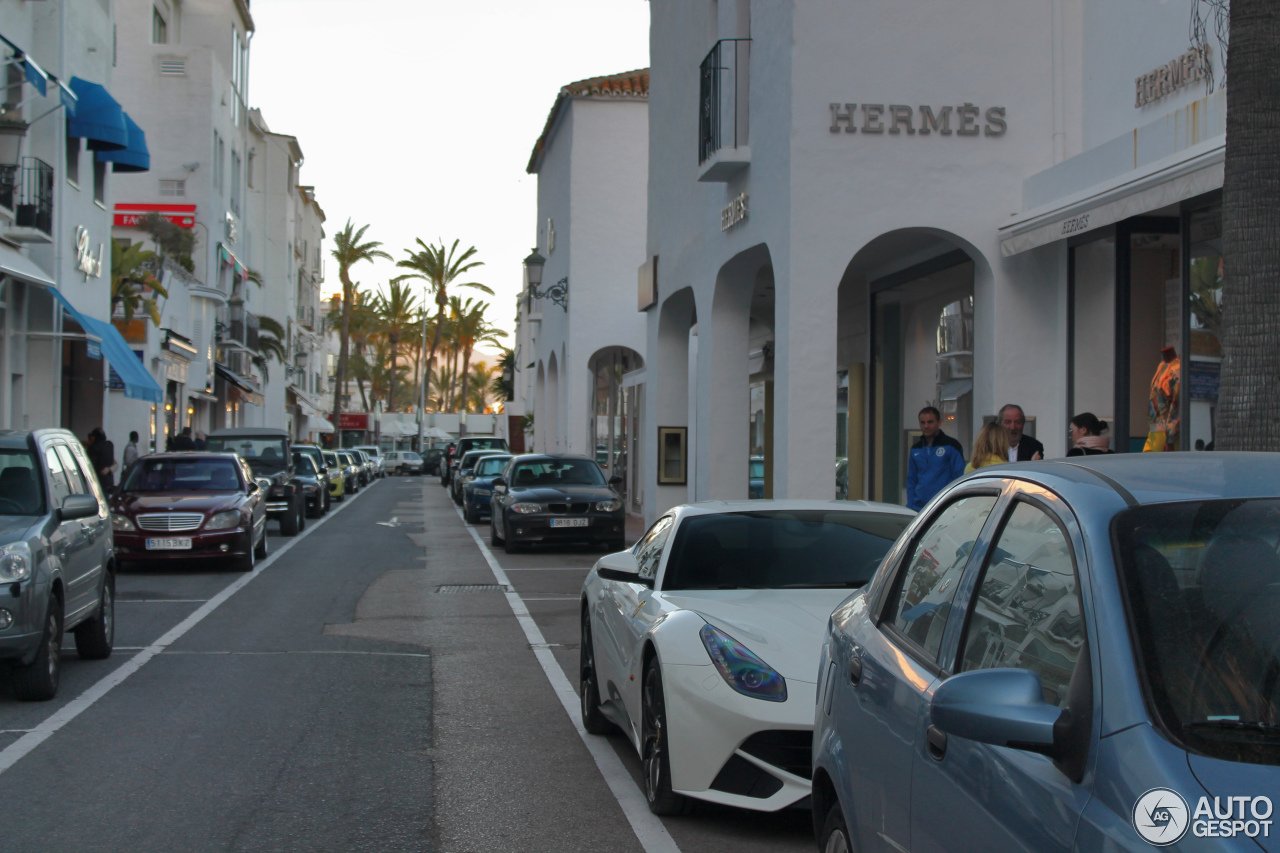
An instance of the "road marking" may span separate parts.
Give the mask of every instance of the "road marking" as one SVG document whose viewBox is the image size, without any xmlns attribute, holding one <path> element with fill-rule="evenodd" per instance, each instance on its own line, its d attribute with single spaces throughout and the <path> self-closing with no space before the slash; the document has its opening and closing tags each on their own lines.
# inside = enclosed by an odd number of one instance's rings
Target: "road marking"
<svg viewBox="0 0 1280 853">
<path fill-rule="evenodd" d="M 592 569 L 589 565 L 584 567 L 553 567 L 549 568 L 535 567 L 530 567 L 508 568 L 504 570 L 507 572 L 542 571 L 572 571 L 581 572 L 585 574 Z"/>
<path fill-rule="evenodd" d="M 127 599 L 117 598 L 115 604 L 127 603 L 205 603 L 209 599 Z"/>
<path fill-rule="evenodd" d="M 556 660 L 552 651 L 529 612 L 520 594 L 514 590 L 506 573 L 473 527 L 465 522 L 460 511 L 455 509 L 498 582 L 510 590 L 505 596 L 551 686 L 624 813 L 643 849 L 648 853 L 681 853 L 679 848 L 659 818 L 650 812 L 645 798 L 606 739 L 588 735 L 581 723 L 579 697 Z"/>
<path fill-rule="evenodd" d="M 429 658 L 431 654 L 425 653 L 386 652 L 349 650 L 294 650 L 272 651 L 197 651 L 165 650 L 164 654 L 168 656 L 188 655 L 193 656 L 207 655 L 214 656 L 269 656 L 292 655 L 342 655 Z"/>
<path fill-rule="evenodd" d="M 248 573 L 239 578 L 190 614 L 187 618 L 62 707 L 14 742 L 0 751 L 0 774 L 4 773 L 20 760 L 140 669 L 153 658 L 163 652 L 241 589 L 260 575 L 295 545 L 352 503 L 346 503 L 331 510 L 330 514 L 308 525 L 306 529 L 280 547 Z M 352 497 L 352 502 L 362 496 L 363 492 Z"/>
<path fill-rule="evenodd" d="M 397 517 L 393 517 L 387 522 L 375 522 L 379 525 L 382 526 L 393 527 L 392 528 L 400 526 L 400 524 Z"/>
</svg>

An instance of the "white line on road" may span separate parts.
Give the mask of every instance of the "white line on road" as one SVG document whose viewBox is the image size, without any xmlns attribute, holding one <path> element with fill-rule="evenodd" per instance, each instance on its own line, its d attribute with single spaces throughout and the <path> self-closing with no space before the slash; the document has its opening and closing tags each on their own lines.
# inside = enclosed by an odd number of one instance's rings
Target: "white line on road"
<svg viewBox="0 0 1280 853">
<path fill-rule="evenodd" d="M 507 572 L 544 571 L 571 571 L 580 572 L 584 574 L 592 570 L 589 565 L 584 567 L 552 567 L 548 568 L 538 567 L 528 567 L 508 568 L 504 570 Z"/>
<path fill-rule="evenodd" d="M 123 599 L 117 598 L 115 604 L 129 603 L 205 603 L 209 599 Z"/>
<path fill-rule="evenodd" d="M 579 697 L 556 660 L 552 651 L 532 617 L 519 593 L 511 590 L 505 596 L 551 686 L 628 820 L 645 853 L 680 853 L 679 848 L 659 818 L 649 811 L 646 800 L 607 740 L 588 735 L 581 723 Z M 498 583 L 513 590 L 506 573 L 473 527 L 466 523 L 466 528 L 480 550 Z"/>
<path fill-rule="evenodd" d="M 4 773 L 25 756 L 131 676 L 154 657 L 163 652 L 233 595 L 257 577 L 295 545 L 352 503 L 345 502 L 332 510 L 330 514 L 312 523 L 302 532 L 287 542 L 250 572 L 242 576 L 194 611 L 176 626 L 58 710 L 16 741 L 0 751 L 0 774 Z M 364 494 L 363 489 L 360 494 L 353 496 L 352 502 Z"/>
</svg>

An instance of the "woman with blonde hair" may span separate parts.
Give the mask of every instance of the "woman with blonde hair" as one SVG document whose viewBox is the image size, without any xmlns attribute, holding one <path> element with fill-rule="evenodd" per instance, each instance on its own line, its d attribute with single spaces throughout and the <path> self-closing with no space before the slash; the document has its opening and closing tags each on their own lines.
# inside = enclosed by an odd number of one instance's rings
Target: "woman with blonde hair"
<svg viewBox="0 0 1280 853">
<path fill-rule="evenodd" d="M 1010 444 L 1008 432 L 1000 422 L 993 421 L 984 425 L 974 442 L 970 463 L 965 467 L 965 474 L 975 470 L 992 465 L 1008 463 Z"/>
</svg>

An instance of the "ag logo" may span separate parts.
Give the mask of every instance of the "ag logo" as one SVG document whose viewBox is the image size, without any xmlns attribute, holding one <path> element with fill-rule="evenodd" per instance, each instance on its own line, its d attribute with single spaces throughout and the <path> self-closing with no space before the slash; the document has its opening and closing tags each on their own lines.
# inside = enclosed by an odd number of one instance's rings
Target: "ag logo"
<svg viewBox="0 0 1280 853">
<path fill-rule="evenodd" d="M 1166 846 L 1177 842 L 1186 834 L 1189 824 L 1189 811 L 1186 801 L 1177 792 L 1167 788 L 1152 788 L 1142 795 L 1135 804 L 1132 815 L 1132 824 L 1141 837 L 1153 846 Z"/>
<path fill-rule="evenodd" d="M 935 455 L 940 458 L 945 455 L 945 447 L 938 447 L 935 451 Z"/>
</svg>

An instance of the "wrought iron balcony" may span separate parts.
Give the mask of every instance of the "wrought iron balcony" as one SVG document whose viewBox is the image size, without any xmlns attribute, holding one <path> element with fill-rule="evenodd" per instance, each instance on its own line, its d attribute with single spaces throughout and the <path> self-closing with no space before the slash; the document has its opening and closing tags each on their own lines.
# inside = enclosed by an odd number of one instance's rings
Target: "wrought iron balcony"
<svg viewBox="0 0 1280 853">
<path fill-rule="evenodd" d="M 21 164 L 0 164 L 0 205 L 14 212 L 14 223 L 6 227 L 5 235 L 8 239 L 18 242 L 51 242 L 53 222 L 54 170 L 50 165 L 35 157 L 23 157 Z"/>
<path fill-rule="evenodd" d="M 749 93 L 748 82 L 750 39 L 724 39 L 717 42 L 701 64 L 700 74 L 699 129 L 699 151 L 700 181 L 723 181 L 749 163 L 748 128 Z"/>
<path fill-rule="evenodd" d="M 227 306 L 227 322 L 219 324 L 219 339 L 221 343 L 235 345 L 256 352 L 259 344 L 259 321 L 257 316 L 245 309 L 243 303 L 234 301 Z"/>
</svg>

